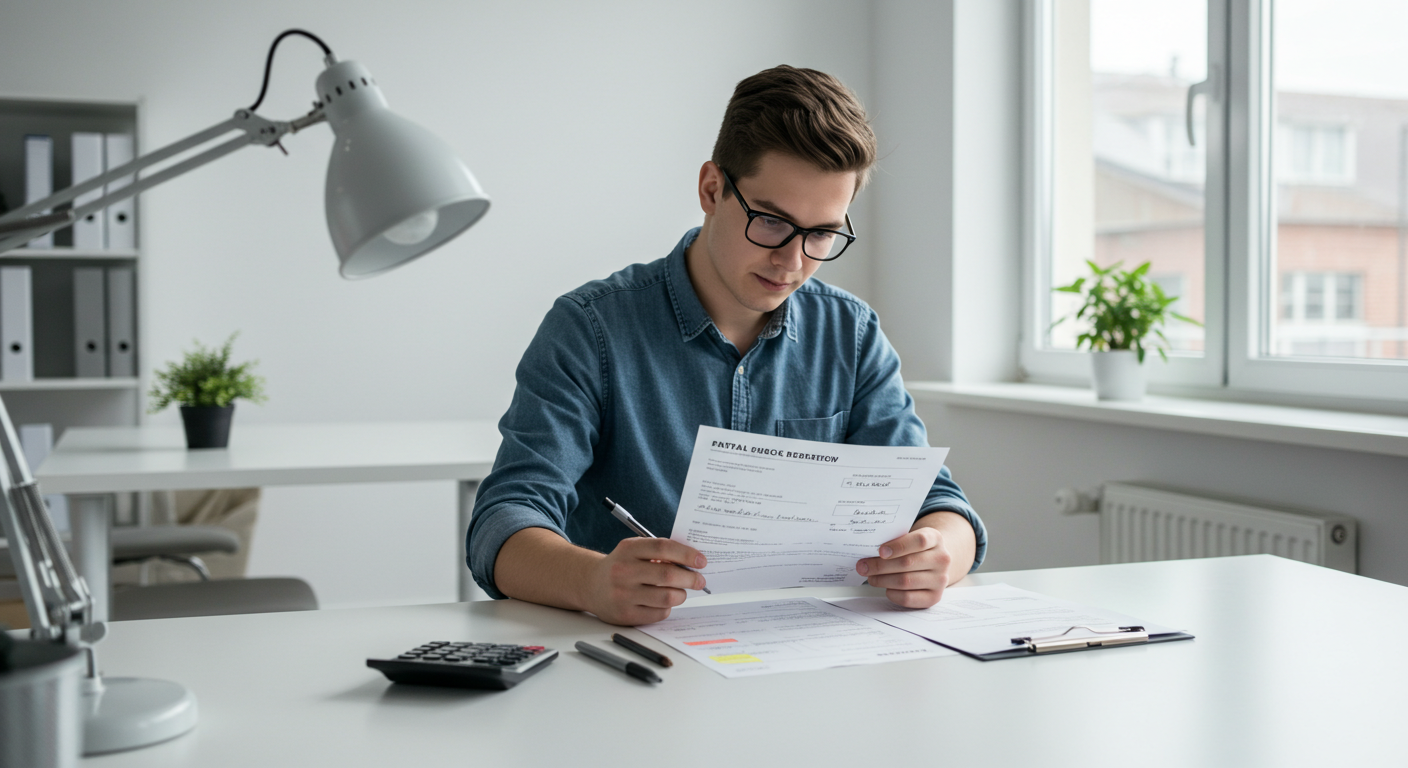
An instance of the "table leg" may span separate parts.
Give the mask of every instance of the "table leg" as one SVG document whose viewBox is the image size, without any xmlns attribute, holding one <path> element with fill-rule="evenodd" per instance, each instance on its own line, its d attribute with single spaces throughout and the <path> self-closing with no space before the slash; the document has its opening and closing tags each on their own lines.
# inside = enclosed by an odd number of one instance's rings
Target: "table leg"
<svg viewBox="0 0 1408 768">
<path fill-rule="evenodd" d="M 466 552 L 465 548 L 466 538 L 475 503 L 479 481 L 475 480 L 463 480 L 458 482 L 458 535 L 456 551 L 457 599 L 462 602 L 488 599 L 488 595 L 475 584 L 471 573 L 466 563 Z"/>
<path fill-rule="evenodd" d="M 109 494 L 68 495 L 75 568 L 87 583 L 93 602 L 93 622 L 108 621 L 111 601 L 111 550 L 110 533 L 113 496 Z"/>
</svg>

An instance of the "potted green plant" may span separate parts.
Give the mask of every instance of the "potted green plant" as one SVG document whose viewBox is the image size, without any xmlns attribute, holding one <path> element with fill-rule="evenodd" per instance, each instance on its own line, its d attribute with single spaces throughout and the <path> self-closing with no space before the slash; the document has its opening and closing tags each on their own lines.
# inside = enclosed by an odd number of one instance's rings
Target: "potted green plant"
<svg viewBox="0 0 1408 768">
<path fill-rule="evenodd" d="M 231 366 L 232 345 L 237 334 L 232 334 L 222 347 L 209 350 L 196 340 L 195 349 L 186 353 L 181 361 L 169 363 L 166 368 L 157 372 L 149 396 L 153 401 L 148 413 L 157 413 L 173 403 L 179 403 L 189 449 L 227 447 L 235 400 L 241 398 L 257 403 L 265 402 L 263 378 L 250 372 L 257 360 Z"/>
<path fill-rule="evenodd" d="M 1146 382 L 1142 367 L 1147 349 L 1152 348 L 1166 361 L 1168 340 L 1161 329 L 1170 318 L 1199 325 L 1198 321 L 1169 310 L 1178 296 L 1168 296 L 1158 284 L 1145 279 L 1152 263 L 1146 262 L 1129 271 L 1121 270 L 1122 261 L 1103 268 L 1088 259 L 1093 276 L 1077 278 L 1073 283 L 1052 290 L 1083 296 L 1084 301 L 1073 317 L 1078 321 L 1085 321 L 1088 326 L 1077 338 L 1077 348 L 1087 347 L 1092 350 L 1092 364 L 1095 389 L 1099 400 L 1140 400 L 1145 394 Z M 1052 328 L 1071 317 L 1067 315 L 1055 321 Z"/>
</svg>

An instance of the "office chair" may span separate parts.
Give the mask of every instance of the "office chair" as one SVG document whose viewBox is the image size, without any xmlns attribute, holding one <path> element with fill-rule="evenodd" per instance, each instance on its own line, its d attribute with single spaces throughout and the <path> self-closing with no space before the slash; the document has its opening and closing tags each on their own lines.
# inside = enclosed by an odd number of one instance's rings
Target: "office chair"
<svg viewBox="0 0 1408 768">
<path fill-rule="evenodd" d="M 214 553 L 237 554 L 240 549 L 239 537 L 228 529 L 216 526 L 180 525 L 158 525 L 136 528 L 116 528 L 111 532 L 114 565 L 155 560 L 176 563 L 191 569 L 198 577 L 198 581 L 114 586 L 110 618 L 115 621 L 252 613 L 316 610 L 319 604 L 311 587 L 301 579 L 273 577 L 212 579 L 202 556 Z"/>
<path fill-rule="evenodd" d="M 184 492 L 177 498 L 175 494 L 155 505 L 164 524 L 133 527 L 113 527 L 110 536 L 114 565 L 158 563 L 173 563 L 188 575 L 161 574 L 171 583 L 114 585 L 109 618 L 114 621 L 253 613 L 316 610 L 319 604 L 310 585 L 300 579 L 275 577 L 243 578 L 243 550 L 240 534 L 229 528 L 216 525 L 180 524 L 187 519 L 218 521 L 230 519 L 232 512 L 245 521 L 234 525 L 248 535 L 259 497 L 259 488 Z M 0 538 L 0 579 L 13 578 L 13 565 Z M 206 559 L 223 557 L 222 569 L 230 578 L 213 578 Z"/>
</svg>

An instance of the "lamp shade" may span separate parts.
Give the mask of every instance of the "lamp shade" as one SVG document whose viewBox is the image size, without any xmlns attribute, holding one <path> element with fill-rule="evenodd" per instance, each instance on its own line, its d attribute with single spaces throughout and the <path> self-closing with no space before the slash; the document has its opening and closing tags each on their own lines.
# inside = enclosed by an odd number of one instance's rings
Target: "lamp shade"
<svg viewBox="0 0 1408 768">
<path fill-rule="evenodd" d="M 325 196 L 327 223 L 345 278 L 360 278 L 389 270 L 430 251 L 459 235 L 483 216 L 491 203 L 469 170 L 446 143 L 422 127 L 393 113 L 368 69 L 350 60 L 330 65 L 317 80 L 318 95 L 336 139 L 327 171 Z"/>
</svg>

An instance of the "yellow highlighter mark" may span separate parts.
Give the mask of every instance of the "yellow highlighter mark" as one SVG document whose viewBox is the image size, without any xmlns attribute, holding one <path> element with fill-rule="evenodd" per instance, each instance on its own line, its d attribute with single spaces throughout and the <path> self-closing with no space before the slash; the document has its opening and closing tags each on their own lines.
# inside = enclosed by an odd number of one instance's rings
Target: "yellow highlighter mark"
<svg viewBox="0 0 1408 768">
<path fill-rule="evenodd" d="M 762 660 L 750 654 L 733 654 L 729 655 L 717 655 L 708 657 L 712 660 L 724 664 L 755 663 L 753 662 L 761 663 Z"/>
</svg>

